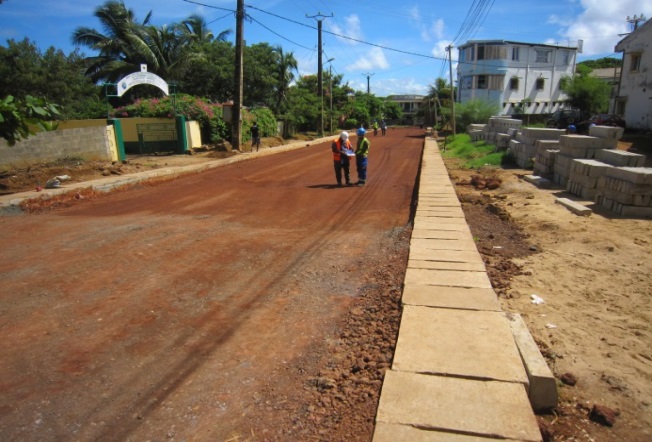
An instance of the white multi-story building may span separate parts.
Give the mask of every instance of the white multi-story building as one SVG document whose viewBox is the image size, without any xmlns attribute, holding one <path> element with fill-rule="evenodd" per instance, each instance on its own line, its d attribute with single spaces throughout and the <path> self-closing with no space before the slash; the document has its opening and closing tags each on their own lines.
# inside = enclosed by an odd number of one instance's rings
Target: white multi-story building
<svg viewBox="0 0 652 442">
<path fill-rule="evenodd" d="M 628 128 L 648 130 L 652 128 L 652 49 L 649 45 L 652 41 L 652 20 L 648 20 L 637 28 L 617 44 L 615 48 L 615 52 L 623 52 L 623 62 L 620 79 L 617 89 L 617 93 L 612 108 L 612 112 L 623 116 Z"/>
<path fill-rule="evenodd" d="M 458 102 L 464 103 L 474 99 L 483 100 L 499 106 L 501 115 L 511 115 L 515 113 L 542 114 L 551 113 L 564 106 L 564 100 L 568 97 L 560 90 L 560 83 L 564 77 L 572 77 L 575 67 L 578 48 L 498 40 L 479 40 L 468 42 L 459 47 L 459 63 L 457 69 Z M 522 103 L 524 108 L 520 109 Z"/>
</svg>

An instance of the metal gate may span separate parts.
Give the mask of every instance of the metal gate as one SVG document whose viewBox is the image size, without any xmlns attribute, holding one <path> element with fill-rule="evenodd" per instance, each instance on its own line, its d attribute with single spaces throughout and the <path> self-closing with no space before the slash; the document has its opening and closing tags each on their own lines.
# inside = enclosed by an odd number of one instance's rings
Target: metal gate
<svg viewBox="0 0 652 442">
<path fill-rule="evenodd" d="M 178 151 L 178 138 L 176 125 L 173 121 L 172 123 L 161 123 L 137 124 L 138 144 L 139 154 L 148 154 L 174 152 Z"/>
</svg>

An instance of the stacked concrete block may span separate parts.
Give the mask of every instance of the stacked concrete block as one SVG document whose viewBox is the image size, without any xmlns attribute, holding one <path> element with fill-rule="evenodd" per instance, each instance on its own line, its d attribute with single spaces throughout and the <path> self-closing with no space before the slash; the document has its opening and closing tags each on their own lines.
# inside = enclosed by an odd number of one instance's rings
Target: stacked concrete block
<svg viewBox="0 0 652 442">
<path fill-rule="evenodd" d="M 567 187 L 571 172 L 571 167 L 573 159 L 595 159 L 597 156 L 597 152 L 604 149 L 606 144 L 602 138 L 582 135 L 561 135 L 559 142 L 559 152 L 555 158 L 553 182 L 562 187 Z"/>
<path fill-rule="evenodd" d="M 622 167 L 643 167 L 645 163 L 646 157 L 643 155 L 632 153 L 625 151 L 609 149 L 603 149 L 596 152 L 596 159 L 613 166 Z"/>
<path fill-rule="evenodd" d="M 536 149 L 536 154 L 534 164 L 534 175 L 537 176 L 552 180 L 554 173 L 555 158 L 559 152 L 559 142 L 552 140 L 539 140 L 535 143 Z"/>
<path fill-rule="evenodd" d="M 511 139 L 512 139 L 510 135 L 506 134 L 497 134 L 496 136 L 496 140 L 495 144 L 498 151 L 502 151 L 506 150 L 509 146 L 509 143 Z"/>
<path fill-rule="evenodd" d="M 597 193 L 597 188 L 599 179 L 606 174 L 608 169 L 613 168 L 613 166 L 591 159 L 574 159 L 571 163 L 569 178 L 566 187 L 568 192 L 584 199 L 593 201 Z"/>
<path fill-rule="evenodd" d="M 467 132 L 470 136 L 471 137 L 471 141 L 480 141 L 484 140 L 484 130 L 487 125 L 485 124 L 471 124 L 467 126 Z"/>
<path fill-rule="evenodd" d="M 521 120 L 507 118 L 491 117 L 484 129 L 484 140 L 488 143 L 493 144 L 497 144 L 497 138 L 499 134 L 508 134 L 508 131 L 515 129 L 517 130 L 521 128 L 522 122 Z"/>
<path fill-rule="evenodd" d="M 597 187 L 596 202 L 599 205 L 622 216 L 645 217 L 652 217 L 652 168 L 634 167 L 614 167 L 607 170 L 605 174 L 599 179 Z"/>
<path fill-rule="evenodd" d="M 624 133 L 624 129 L 619 127 L 605 126 L 589 126 L 589 136 L 600 138 L 604 144 L 604 148 L 609 149 L 615 149 L 619 140 L 621 139 Z"/>
<path fill-rule="evenodd" d="M 541 141 L 557 141 L 566 131 L 556 129 L 522 128 L 518 134 L 515 140 L 511 140 L 509 144 L 509 149 L 519 167 L 528 169 L 533 167 L 537 155 L 538 149 L 537 143 Z"/>
</svg>

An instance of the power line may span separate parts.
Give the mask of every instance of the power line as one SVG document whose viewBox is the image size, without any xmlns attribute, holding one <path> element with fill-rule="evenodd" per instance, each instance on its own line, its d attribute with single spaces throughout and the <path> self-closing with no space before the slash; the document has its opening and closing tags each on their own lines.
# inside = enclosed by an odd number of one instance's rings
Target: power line
<svg viewBox="0 0 652 442">
<path fill-rule="evenodd" d="M 337 37 L 380 48 L 409 55 L 438 60 L 443 60 L 443 58 L 436 57 L 429 55 L 422 54 L 393 48 L 357 39 L 330 31 L 324 30 L 323 32 Z M 278 15 L 261 9 L 253 6 L 248 5 L 246 6 L 250 8 L 286 21 L 315 30 L 316 28 L 312 26 L 284 17 Z"/>
</svg>

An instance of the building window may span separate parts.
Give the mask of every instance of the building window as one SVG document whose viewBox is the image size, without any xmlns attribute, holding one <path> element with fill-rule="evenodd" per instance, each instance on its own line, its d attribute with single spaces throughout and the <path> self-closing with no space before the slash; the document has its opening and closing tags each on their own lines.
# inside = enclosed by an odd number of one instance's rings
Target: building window
<svg viewBox="0 0 652 442">
<path fill-rule="evenodd" d="M 570 57 L 570 52 L 568 51 L 563 51 L 562 54 L 562 64 L 565 65 L 569 65 Z"/>
<path fill-rule="evenodd" d="M 536 62 L 539 63 L 549 63 L 549 58 L 551 51 L 549 50 L 541 50 L 537 49 L 535 50 L 536 54 Z"/>
<path fill-rule="evenodd" d="M 512 61 L 519 61 L 519 53 L 520 48 L 518 47 L 512 47 Z"/>
<path fill-rule="evenodd" d="M 485 58 L 485 46 L 478 46 L 477 49 L 477 60 L 484 60 Z"/>
<path fill-rule="evenodd" d="M 485 75 L 478 75 L 477 78 L 477 89 L 486 89 L 487 87 L 487 76 Z"/>
<path fill-rule="evenodd" d="M 640 70 L 641 58 L 641 54 L 639 53 L 635 53 L 637 54 L 631 54 L 631 58 L 630 71 L 636 71 Z"/>
<path fill-rule="evenodd" d="M 510 90 L 518 90 L 519 88 L 519 78 L 517 77 L 514 77 L 510 78 L 509 86 Z"/>
<path fill-rule="evenodd" d="M 536 81 L 536 89 L 539 90 L 543 90 L 544 88 L 545 83 L 545 79 L 543 78 L 537 78 Z"/>
<path fill-rule="evenodd" d="M 465 76 L 461 78 L 460 84 L 460 88 L 463 89 L 472 89 L 472 83 L 473 77 L 471 76 Z"/>
</svg>

